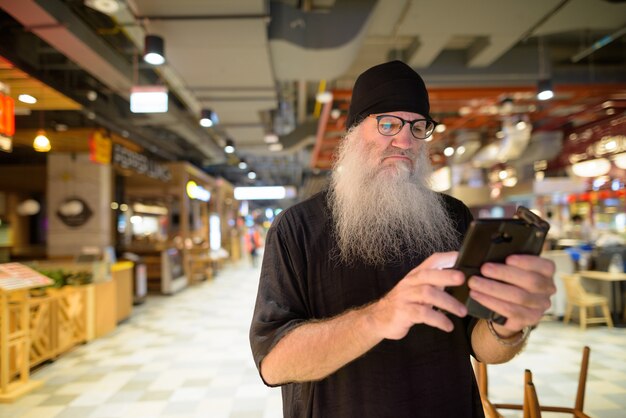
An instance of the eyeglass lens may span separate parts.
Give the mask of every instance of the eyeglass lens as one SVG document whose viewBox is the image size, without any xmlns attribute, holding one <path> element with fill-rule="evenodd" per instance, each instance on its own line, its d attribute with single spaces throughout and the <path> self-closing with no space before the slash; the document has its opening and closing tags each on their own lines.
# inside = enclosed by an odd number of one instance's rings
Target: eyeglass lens
<svg viewBox="0 0 626 418">
<path fill-rule="evenodd" d="M 389 136 L 397 134 L 401 130 L 405 123 L 411 123 L 395 116 L 384 116 L 378 118 L 378 129 L 380 134 Z M 413 122 L 411 125 L 411 130 L 412 134 L 415 138 L 422 139 L 427 138 L 432 132 L 434 128 L 434 122 L 427 120 L 419 120 Z"/>
</svg>

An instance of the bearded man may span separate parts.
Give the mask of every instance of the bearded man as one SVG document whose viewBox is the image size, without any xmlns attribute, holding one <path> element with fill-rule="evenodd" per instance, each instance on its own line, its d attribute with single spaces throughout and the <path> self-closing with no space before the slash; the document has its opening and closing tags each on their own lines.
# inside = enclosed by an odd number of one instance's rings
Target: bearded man
<svg viewBox="0 0 626 418">
<path fill-rule="evenodd" d="M 508 361 L 523 347 L 529 326 L 536 325 L 550 304 L 549 297 L 555 290 L 552 278 L 554 267 L 550 261 L 534 256 L 511 255 L 504 264 L 484 264 L 480 277 L 472 277 L 469 284 L 473 299 L 509 319 L 502 325 L 468 317 L 466 307 L 444 291 L 445 287 L 461 285 L 465 276 L 452 269 L 460 243 L 472 218 L 466 206 L 458 200 L 428 189 L 430 166 L 425 139 L 431 135 L 436 123 L 430 118 L 428 94 L 422 78 L 405 63 L 394 61 L 369 68 L 356 80 L 347 121 L 348 131 L 339 150 L 329 189 L 282 212 L 268 231 L 257 299 L 250 334 L 253 356 L 265 384 L 282 387 L 284 417 L 483 417 L 480 397 L 471 365 L 470 355 L 490 364 Z"/>
</svg>

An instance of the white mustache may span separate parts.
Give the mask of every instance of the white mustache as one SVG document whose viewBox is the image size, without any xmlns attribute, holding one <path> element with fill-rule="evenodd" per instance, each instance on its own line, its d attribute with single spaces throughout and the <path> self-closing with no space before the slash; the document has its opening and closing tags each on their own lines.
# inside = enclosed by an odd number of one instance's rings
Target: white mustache
<svg viewBox="0 0 626 418">
<path fill-rule="evenodd" d="M 417 154 L 413 152 L 406 150 L 400 150 L 390 149 L 385 151 L 382 155 L 381 159 L 384 159 L 390 157 L 398 156 L 407 157 L 414 161 L 416 160 Z"/>
</svg>

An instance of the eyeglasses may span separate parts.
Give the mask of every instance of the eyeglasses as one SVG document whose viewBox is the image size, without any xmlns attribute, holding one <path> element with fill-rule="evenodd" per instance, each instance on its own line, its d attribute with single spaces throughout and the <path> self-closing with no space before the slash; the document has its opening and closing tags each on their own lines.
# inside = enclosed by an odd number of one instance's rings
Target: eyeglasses
<svg viewBox="0 0 626 418">
<path fill-rule="evenodd" d="M 376 118 L 378 131 L 381 135 L 388 136 L 392 136 L 398 134 L 405 124 L 409 124 L 412 135 L 417 139 L 425 139 L 431 136 L 435 128 L 438 123 L 431 119 L 427 119 L 405 120 L 396 116 L 382 114 L 384 115 L 369 115 L 368 117 Z"/>
</svg>

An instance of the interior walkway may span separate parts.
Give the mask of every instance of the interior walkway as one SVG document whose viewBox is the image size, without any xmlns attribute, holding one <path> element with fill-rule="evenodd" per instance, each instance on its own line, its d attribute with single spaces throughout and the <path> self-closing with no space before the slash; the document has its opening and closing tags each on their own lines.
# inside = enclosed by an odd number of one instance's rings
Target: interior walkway
<svg viewBox="0 0 626 418">
<path fill-rule="evenodd" d="M 213 280 L 187 289 L 174 296 L 151 296 L 145 304 L 135 308 L 132 317 L 107 336 L 80 347 L 34 373 L 33 378 L 46 381 L 42 387 L 12 404 L 0 405 L 0 418 L 69 418 L 158 417 L 259 418 L 282 417 L 280 390 L 266 388 L 260 380 L 251 358 L 248 341 L 248 329 L 258 282 L 258 269 L 247 267 L 227 267 Z M 532 368 L 540 402 L 571 407 L 575 396 L 582 346 L 592 346 L 585 411 L 595 418 L 626 417 L 626 329 L 609 330 L 600 326 L 581 332 L 576 325 L 565 326 L 557 322 L 544 322 L 534 332 L 525 351 L 508 364 L 489 367 L 490 393 L 493 402 L 521 402 L 523 373 L 524 368 Z M 508 411 L 504 416 L 521 416 Z"/>
</svg>

